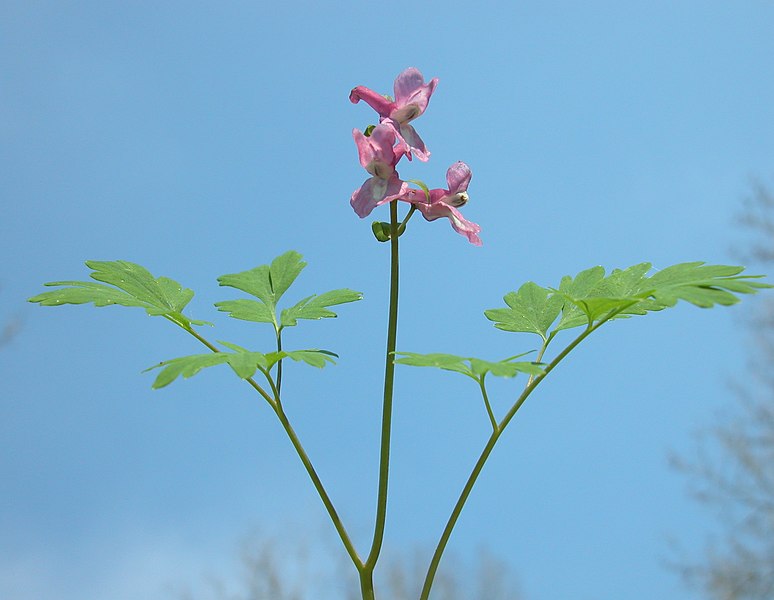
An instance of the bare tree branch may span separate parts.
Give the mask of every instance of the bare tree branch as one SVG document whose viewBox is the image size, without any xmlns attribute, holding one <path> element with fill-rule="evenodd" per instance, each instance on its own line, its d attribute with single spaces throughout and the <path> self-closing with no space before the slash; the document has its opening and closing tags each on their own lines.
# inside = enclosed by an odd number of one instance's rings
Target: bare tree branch
<svg viewBox="0 0 774 600">
<path fill-rule="evenodd" d="M 696 459 L 674 458 L 674 466 L 687 475 L 694 497 L 716 512 L 723 531 L 721 539 L 708 543 L 702 559 L 684 562 L 678 566 L 686 581 L 711 600 L 771 600 L 774 596 L 774 303 L 770 297 L 763 296 L 756 311 L 746 318 L 752 335 L 745 379 L 732 383 L 731 392 L 739 400 L 732 417 L 725 418 L 714 428 L 699 435 Z M 751 197 L 746 199 L 739 221 L 751 235 L 750 246 L 737 254 L 745 260 L 771 268 L 774 264 L 774 195 L 764 186 L 756 181 Z"/>
<path fill-rule="evenodd" d="M 343 561 L 328 572 L 313 571 L 313 554 L 319 557 L 319 552 L 313 553 L 302 543 L 282 543 L 275 539 L 254 533 L 243 545 L 240 555 L 244 573 L 237 585 L 238 592 L 228 592 L 235 586 L 228 586 L 218 578 L 208 582 L 206 595 L 194 594 L 190 588 L 176 594 L 179 600 L 317 600 L 322 597 L 355 600 L 359 597 L 359 587 Z M 522 597 L 505 564 L 485 551 L 480 551 L 477 568 L 471 569 L 460 568 L 453 557 L 445 562 L 446 567 L 439 572 L 432 598 L 439 600 L 520 600 Z M 391 600 L 414 600 L 419 596 L 424 578 L 425 555 L 415 551 L 407 558 L 385 557 L 381 580 L 377 582 L 380 595 Z"/>
</svg>

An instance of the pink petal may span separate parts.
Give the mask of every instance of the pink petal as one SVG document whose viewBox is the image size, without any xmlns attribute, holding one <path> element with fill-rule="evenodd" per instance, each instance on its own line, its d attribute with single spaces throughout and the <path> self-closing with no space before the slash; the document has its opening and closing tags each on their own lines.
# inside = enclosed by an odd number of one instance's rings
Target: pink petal
<svg viewBox="0 0 774 600">
<path fill-rule="evenodd" d="M 405 154 L 411 161 L 411 148 L 401 134 L 399 128 L 399 124 L 395 123 L 392 119 L 384 118 L 374 130 L 381 128 L 386 131 L 391 131 L 392 135 L 388 144 L 386 133 L 385 138 L 384 146 L 390 145 L 394 161 L 396 165 L 400 158 Z M 397 141 L 396 146 L 391 145 Z"/>
<path fill-rule="evenodd" d="M 422 213 L 426 220 L 432 221 L 442 217 L 447 217 L 450 221 L 453 229 L 457 232 L 466 237 L 470 243 L 478 246 L 482 246 L 482 241 L 477 234 L 481 231 L 481 227 L 476 223 L 466 220 L 460 212 L 456 208 L 443 203 L 438 203 L 430 205 L 419 203 L 414 203 L 418 210 Z"/>
<path fill-rule="evenodd" d="M 446 190 L 438 189 L 429 190 L 427 195 L 423 190 L 419 189 L 409 188 L 400 200 L 413 204 L 418 204 L 429 205 L 434 204 L 439 201 L 446 195 Z M 428 220 L 432 220 L 439 217 L 429 218 Z"/>
<path fill-rule="evenodd" d="M 361 165 L 372 174 L 376 174 L 377 170 L 384 172 L 383 164 L 392 170 L 399 159 L 408 149 L 402 139 L 397 148 L 400 152 L 396 154 L 393 144 L 398 136 L 394 126 L 390 121 L 383 124 L 377 125 L 372 131 L 370 136 L 366 136 L 357 129 L 353 129 L 353 137 L 356 144 Z"/>
<path fill-rule="evenodd" d="M 395 100 L 395 107 L 400 108 L 411 104 L 416 105 L 418 112 L 411 118 L 415 118 L 420 115 L 425 111 L 431 96 L 439 80 L 435 78 L 428 84 L 424 84 L 424 79 L 420 71 L 414 67 L 410 67 L 403 71 L 396 79 L 394 84 Z"/>
<path fill-rule="evenodd" d="M 457 193 L 467 191 L 472 175 L 470 168 L 463 161 L 459 161 L 448 168 L 446 177 L 448 186 L 448 191 L 449 195 L 453 195 Z"/>
<path fill-rule="evenodd" d="M 410 149 L 411 153 L 420 160 L 425 162 L 429 160 L 430 154 L 423 141 L 412 126 L 407 124 L 400 125 L 399 133 L 400 137 Z M 409 159 L 411 159 L 411 155 L 409 155 Z"/>
<path fill-rule="evenodd" d="M 481 246 L 482 242 L 478 234 L 481 230 L 481 227 L 477 224 L 471 221 L 466 220 L 456 207 L 449 206 L 450 213 L 449 219 L 454 230 L 467 238 L 469 242 L 477 246 Z"/>
<path fill-rule="evenodd" d="M 361 165 L 366 169 L 374 157 L 374 150 L 367 137 L 358 129 L 353 129 L 353 137 L 356 144 Z"/>
<path fill-rule="evenodd" d="M 372 131 L 368 139 L 374 149 L 374 155 L 377 160 L 394 165 L 397 162 L 393 148 L 397 134 L 394 126 L 390 123 L 383 123 L 375 127 Z"/>
<path fill-rule="evenodd" d="M 376 207 L 396 199 L 406 193 L 408 185 L 399 178 L 396 172 L 388 179 L 383 179 L 376 177 L 372 177 L 365 181 L 363 185 L 352 194 L 350 203 L 357 215 L 363 218 L 369 215 L 373 210 Z"/>
</svg>

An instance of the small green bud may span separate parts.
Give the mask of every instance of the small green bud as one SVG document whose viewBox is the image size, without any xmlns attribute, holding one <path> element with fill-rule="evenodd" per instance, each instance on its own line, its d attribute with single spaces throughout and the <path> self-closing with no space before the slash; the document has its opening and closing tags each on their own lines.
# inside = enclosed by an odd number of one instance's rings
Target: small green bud
<svg viewBox="0 0 774 600">
<path fill-rule="evenodd" d="M 376 126 L 372 124 L 366 127 L 364 132 L 364 136 L 369 137 L 375 128 Z"/>
<path fill-rule="evenodd" d="M 391 235 L 391 231 L 390 224 L 385 222 L 375 221 L 372 224 L 372 231 L 377 241 L 382 242 L 386 242 L 390 240 Z"/>
</svg>

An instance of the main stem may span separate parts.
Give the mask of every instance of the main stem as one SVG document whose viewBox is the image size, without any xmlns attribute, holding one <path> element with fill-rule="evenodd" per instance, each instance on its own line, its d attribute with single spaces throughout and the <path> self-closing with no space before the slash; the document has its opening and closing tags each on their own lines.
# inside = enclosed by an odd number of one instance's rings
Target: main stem
<svg viewBox="0 0 774 600">
<path fill-rule="evenodd" d="M 368 557 L 360 570 L 361 589 L 363 600 L 374 600 L 373 573 L 382 547 L 386 520 L 389 472 L 391 429 L 394 377 L 394 353 L 396 348 L 399 283 L 399 227 L 397 202 L 393 201 L 390 205 L 390 285 L 387 344 L 385 359 L 385 368 L 380 457 L 377 505 L 373 541 Z"/>
</svg>

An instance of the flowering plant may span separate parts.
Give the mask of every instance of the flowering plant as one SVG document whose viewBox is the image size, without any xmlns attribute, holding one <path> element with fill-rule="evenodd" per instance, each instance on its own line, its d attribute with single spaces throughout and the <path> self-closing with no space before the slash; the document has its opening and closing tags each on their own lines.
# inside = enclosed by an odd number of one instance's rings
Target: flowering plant
<svg viewBox="0 0 774 600">
<path fill-rule="evenodd" d="M 307 264 L 293 250 L 250 270 L 218 277 L 219 284 L 249 296 L 216 302 L 215 307 L 233 318 L 272 326 L 275 343 L 269 351 L 249 349 L 227 341 L 210 342 L 197 329 L 207 323 L 183 313 L 194 292 L 169 278 L 155 277 L 142 266 L 126 261 L 87 261 L 92 281 L 61 281 L 45 284 L 56 288 L 29 299 L 44 306 L 92 303 L 98 307 L 112 305 L 143 308 L 149 315 L 163 317 L 197 339 L 208 351 L 162 361 L 147 370 L 158 370 L 152 387 L 163 388 L 181 376 L 188 379 L 207 367 L 225 364 L 260 395 L 275 415 L 308 474 L 358 575 L 363 600 L 375 600 L 374 573 L 380 556 L 386 524 L 390 458 L 391 423 L 395 366 L 432 367 L 461 374 L 475 381 L 492 430 L 454 506 L 428 566 L 420 599 L 428 600 L 445 549 L 462 510 L 498 440 L 525 401 L 564 359 L 584 340 L 603 326 L 626 317 L 642 316 L 673 307 L 681 300 L 703 308 L 737 303 L 740 296 L 772 286 L 743 273 L 743 267 L 688 262 L 653 271 L 650 262 L 608 272 L 599 265 L 562 279 L 556 287 L 544 287 L 531 281 L 504 295 L 504 305 L 483 312 L 501 331 L 537 335 L 540 348 L 530 361 L 522 351 L 498 361 L 439 353 L 425 354 L 397 351 L 399 256 L 399 240 L 417 210 L 428 222 L 447 217 L 453 229 L 474 245 L 481 245 L 480 226 L 466 219 L 460 210 L 469 201 L 470 167 L 460 160 L 448 168 L 445 188 L 431 188 L 421 181 L 401 179 L 396 167 L 402 159 L 428 161 L 431 154 L 411 123 L 425 112 L 439 82 L 436 77 L 427 84 L 418 69 L 408 68 L 396 78 L 393 99 L 358 85 L 349 94 L 353 104 L 362 100 L 377 112 L 380 122 L 352 132 L 360 162 L 370 177 L 351 195 L 350 204 L 361 219 L 386 204 L 390 220 L 371 224 L 376 239 L 390 247 L 390 285 L 376 514 L 371 545 L 365 553 L 355 547 L 285 410 L 282 391 L 283 361 L 290 360 L 321 368 L 335 362 L 337 355 L 321 348 L 287 350 L 283 344 L 283 331 L 301 321 L 337 317 L 332 307 L 360 300 L 363 294 L 349 289 L 338 289 L 307 297 L 280 309 L 280 302 Z M 526 381 L 509 409 L 497 415 L 487 393 L 487 376 L 513 378 L 521 374 Z M 571 329 L 576 332 L 557 350 L 555 341 Z M 399 216 L 400 207 L 407 208 L 402 220 Z"/>
</svg>

